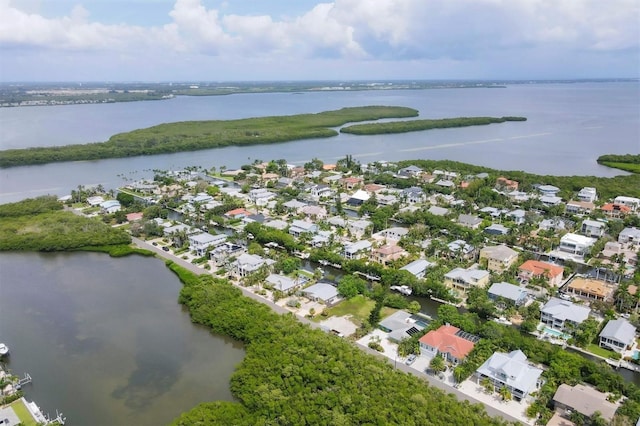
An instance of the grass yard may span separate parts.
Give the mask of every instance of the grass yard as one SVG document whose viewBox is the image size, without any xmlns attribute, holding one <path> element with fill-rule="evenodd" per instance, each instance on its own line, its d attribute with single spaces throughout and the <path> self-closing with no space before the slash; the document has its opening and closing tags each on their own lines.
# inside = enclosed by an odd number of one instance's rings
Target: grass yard
<svg viewBox="0 0 640 426">
<path fill-rule="evenodd" d="M 593 344 L 589 344 L 586 349 L 587 349 L 587 351 L 599 356 L 606 358 L 612 358 L 612 356 L 616 353 L 612 351 L 602 348 L 597 345 Z"/>
<path fill-rule="evenodd" d="M 32 417 L 27 408 L 24 404 L 21 399 L 19 399 L 10 404 L 10 406 L 14 411 L 20 420 L 21 424 L 25 426 L 36 426 L 37 423 L 33 417 Z"/>
<path fill-rule="evenodd" d="M 358 295 L 350 299 L 344 300 L 335 306 L 328 308 L 329 316 L 340 316 L 351 315 L 353 320 L 358 326 L 368 319 L 369 315 L 375 304 L 373 300 L 362 295 Z M 385 318 L 397 310 L 395 308 L 384 307 L 381 312 L 381 318 Z"/>
</svg>

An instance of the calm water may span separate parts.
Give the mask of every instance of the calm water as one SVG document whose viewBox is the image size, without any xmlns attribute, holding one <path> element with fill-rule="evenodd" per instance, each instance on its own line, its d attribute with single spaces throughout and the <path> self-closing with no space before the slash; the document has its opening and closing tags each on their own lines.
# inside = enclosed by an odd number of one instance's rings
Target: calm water
<svg viewBox="0 0 640 426">
<path fill-rule="evenodd" d="M 113 259 L 106 255 L 89 253 L 55 254 L 3 253 L 0 257 L 0 337 L 11 349 L 9 367 L 17 376 L 27 372 L 34 378 L 33 384 L 25 386 L 26 398 L 37 402 L 45 412 L 55 415 L 55 409 L 61 410 L 68 418 L 67 425 L 165 425 L 181 413 L 204 401 L 232 399 L 229 389 L 229 380 L 234 368 L 242 359 L 244 352 L 238 343 L 211 334 L 206 330 L 191 323 L 188 315 L 176 301 L 181 284 L 160 260 L 136 257 Z"/>
<path fill-rule="evenodd" d="M 44 107 L 0 108 L 0 145 L 2 149 L 103 141 L 116 133 L 170 121 L 243 118 L 257 116 L 311 113 L 351 106 L 374 105 L 397 105 L 417 108 L 423 118 L 520 115 L 528 117 L 528 121 L 458 129 L 444 129 L 395 135 L 362 136 L 344 135 L 324 140 L 307 140 L 280 144 L 225 148 L 194 152 L 132 158 L 23 167 L 0 170 L 0 203 L 50 193 L 63 196 L 78 185 L 102 184 L 109 188 L 150 175 L 152 169 L 173 169 L 193 165 L 235 168 L 257 159 L 266 160 L 284 158 L 293 163 L 301 164 L 315 157 L 331 163 L 350 154 L 362 162 L 416 158 L 451 159 L 507 170 L 524 170 L 540 174 L 613 176 L 622 172 L 600 166 L 594 161 L 599 155 L 607 153 L 640 153 L 640 83 L 527 84 L 513 85 L 505 89 L 447 89 L 403 91 L 325 92 L 298 94 L 267 93 L 208 97 L 181 97 L 165 101 Z"/>
</svg>

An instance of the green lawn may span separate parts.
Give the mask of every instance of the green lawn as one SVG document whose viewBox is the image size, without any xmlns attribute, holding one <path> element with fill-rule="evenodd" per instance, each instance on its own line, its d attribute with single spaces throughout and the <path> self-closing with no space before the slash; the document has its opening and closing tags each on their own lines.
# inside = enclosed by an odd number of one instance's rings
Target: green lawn
<svg viewBox="0 0 640 426">
<path fill-rule="evenodd" d="M 340 316 L 351 315 L 354 322 L 359 325 L 368 319 L 369 315 L 375 304 L 373 300 L 362 295 L 358 295 L 350 299 L 341 301 L 338 305 L 328 308 L 329 316 Z M 384 318 L 396 311 L 396 309 L 384 307 L 381 312 L 381 317 Z"/>
<path fill-rule="evenodd" d="M 10 404 L 10 406 L 14 411 L 20 420 L 21 423 L 25 426 L 35 426 L 38 424 L 33 417 L 32 417 L 27 408 L 24 404 L 21 399 L 19 399 Z"/>
<path fill-rule="evenodd" d="M 613 351 L 602 348 L 597 345 L 593 344 L 589 344 L 586 349 L 588 351 L 596 355 L 606 358 L 611 358 L 614 353 Z"/>
</svg>

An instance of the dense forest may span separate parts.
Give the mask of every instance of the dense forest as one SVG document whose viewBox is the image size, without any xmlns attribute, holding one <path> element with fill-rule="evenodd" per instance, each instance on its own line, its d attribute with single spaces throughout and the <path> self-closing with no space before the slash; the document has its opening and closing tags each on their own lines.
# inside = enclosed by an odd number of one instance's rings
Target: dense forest
<svg viewBox="0 0 640 426">
<path fill-rule="evenodd" d="M 597 162 L 600 164 L 610 167 L 619 169 L 633 173 L 640 173 L 640 154 L 635 154 L 615 155 L 609 154 L 598 157 Z"/>
<path fill-rule="evenodd" d="M 373 135 L 380 134 L 401 133 L 434 129 L 475 126 L 480 125 L 486 125 L 496 123 L 503 123 L 507 121 L 526 121 L 526 117 L 503 117 L 499 118 L 491 117 L 460 117 L 458 118 L 434 119 L 399 121 L 376 123 L 359 124 L 343 127 L 340 131 L 343 133 L 347 133 L 359 135 Z"/>
<path fill-rule="evenodd" d="M 121 255 L 126 251 L 119 247 L 128 245 L 131 241 L 131 237 L 124 231 L 107 225 L 98 219 L 80 216 L 68 211 L 61 211 L 62 206 L 54 196 L 45 196 L 19 202 L 0 205 L 0 218 L 4 218 L 0 223 L 0 251 L 13 250 L 40 251 L 65 251 L 93 247 L 97 250 L 110 252 L 115 249 L 114 254 Z"/>
<path fill-rule="evenodd" d="M 457 401 L 453 396 L 431 387 L 421 379 L 395 370 L 389 363 L 364 353 L 351 344 L 337 337 L 301 324 L 293 316 L 276 314 L 266 306 L 242 296 L 240 290 L 225 281 L 208 276 L 198 277 L 169 261 L 168 266 L 181 277 L 184 284 L 179 301 L 188 307 L 194 322 L 208 326 L 214 332 L 226 335 L 243 342 L 246 346 L 246 355 L 231 378 L 231 390 L 239 403 L 204 403 L 174 420 L 174 425 L 215 424 L 254 425 L 371 425 L 390 424 L 413 425 L 496 425 L 504 423 L 487 415 L 482 406 Z"/>
</svg>

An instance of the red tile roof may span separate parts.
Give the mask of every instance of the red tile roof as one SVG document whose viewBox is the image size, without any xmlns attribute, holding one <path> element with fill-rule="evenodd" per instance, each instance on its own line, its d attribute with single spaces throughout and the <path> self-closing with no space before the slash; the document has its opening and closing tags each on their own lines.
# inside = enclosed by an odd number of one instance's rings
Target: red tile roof
<svg viewBox="0 0 640 426">
<path fill-rule="evenodd" d="M 459 330 L 459 328 L 449 325 L 444 325 L 437 329 L 429 332 L 419 339 L 420 342 L 432 347 L 437 348 L 439 352 L 448 353 L 453 357 L 459 360 L 464 359 L 471 351 L 474 347 L 474 343 L 461 337 L 455 335 Z"/>
<path fill-rule="evenodd" d="M 552 278 L 558 275 L 563 274 L 564 268 L 560 266 L 555 265 L 544 262 L 533 260 L 528 260 L 519 267 L 519 269 L 531 272 L 535 276 L 539 276 L 543 274 L 548 278 Z"/>
</svg>

